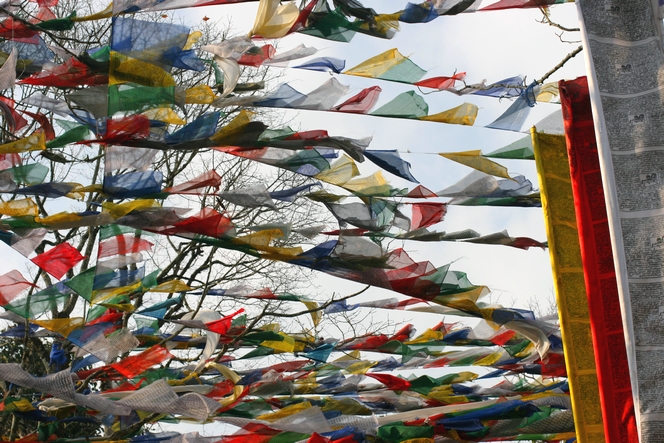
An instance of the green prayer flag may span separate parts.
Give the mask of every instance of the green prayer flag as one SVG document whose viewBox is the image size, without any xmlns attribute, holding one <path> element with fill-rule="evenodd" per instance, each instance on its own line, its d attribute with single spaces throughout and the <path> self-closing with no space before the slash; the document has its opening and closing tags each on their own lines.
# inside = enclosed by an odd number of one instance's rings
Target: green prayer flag
<svg viewBox="0 0 664 443">
<path fill-rule="evenodd" d="M 83 125 L 79 125 L 72 128 L 68 130 L 59 136 L 47 142 L 46 143 L 46 148 L 51 149 L 60 148 L 65 146 L 68 144 L 75 143 L 85 139 L 85 138 L 90 132 L 89 128 Z"/>
<path fill-rule="evenodd" d="M 63 283 L 89 302 L 91 301 L 94 282 L 95 277 L 96 273 L 96 267 L 92 267 L 84 271 L 68 281 L 64 282 Z"/>
<path fill-rule="evenodd" d="M 382 106 L 378 109 L 370 113 L 370 115 L 387 117 L 410 118 L 414 119 L 427 116 L 428 114 L 428 106 L 422 97 L 415 93 L 415 91 L 409 91 L 399 95 L 389 102 Z"/>
</svg>

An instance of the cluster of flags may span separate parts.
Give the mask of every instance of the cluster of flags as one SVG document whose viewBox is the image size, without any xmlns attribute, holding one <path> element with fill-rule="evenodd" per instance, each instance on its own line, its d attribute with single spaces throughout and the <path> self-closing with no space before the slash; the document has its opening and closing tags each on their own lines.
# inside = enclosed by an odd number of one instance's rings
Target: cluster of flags
<svg viewBox="0 0 664 443">
<path fill-rule="evenodd" d="M 444 158 L 472 168 L 466 178 L 436 192 L 421 185 L 397 150 L 370 149 L 371 139 L 354 139 L 318 131 L 269 126 L 251 109 L 284 108 L 357 114 L 471 126 L 479 108 L 470 102 L 433 115 L 423 97 L 414 90 L 400 94 L 376 108 L 382 89 L 376 84 L 350 97 L 339 75 L 364 77 L 463 95 L 514 99 L 514 104 L 490 128 L 516 131 L 536 101 L 553 102 L 558 94 L 557 85 L 526 85 L 521 77 L 467 86 L 464 73 L 424 78 L 426 72 L 395 48 L 345 70 L 345 60 L 314 56 L 319 51 L 303 45 L 283 52 L 273 45 L 255 46 L 251 37 L 280 38 L 292 32 L 349 43 L 355 32 L 390 39 L 402 23 L 426 23 L 442 15 L 564 3 L 558 0 L 502 1 L 482 8 L 480 0 L 436 0 L 407 5 L 396 13 L 378 13 L 354 0 L 309 0 L 300 7 L 275 0 L 258 0 L 256 21 L 248 36 L 201 44 L 202 33 L 179 24 L 141 19 L 139 12 L 239 3 L 244 0 L 118 0 L 96 15 L 55 17 L 56 0 L 38 0 L 30 17 L 20 8 L 3 9 L 0 50 L 0 110 L 6 123 L 0 151 L 0 240 L 31 261 L 30 279 L 17 269 L 0 276 L 0 317 L 17 324 L 0 334 L 6 340 L 45 338 L 52 346 L 47 376 L 39 376 L 14 363 L 0 363 L 0 380 L 34 393 L 13 390 L 0 401 L 0 413 L 39 423 L 40 432 L 20 441 L 45 441 L 63 420 L 103 424 L 113 431 L 109 439 L 137 442 L 387 442 L 479 441 L 516 439 L 561 440 L 575 437 L 560 331 L 555 321 L 538 320 L 532 312 L 488 303 L 489 287 L 472 283 L 466 273 L 410 257 L 404 248 L 387 249 L 383 244 L 398 240 L 547 248 L 547 241 L 498 232 L 483 235 L 472 230 L 441 232 L 432 229 L 460 205 L 540 207 L 540 194 L 530 181 L 495 162 L 500 159 L 534 160 L 530 137 L 493 152 L 472 151 L 439 153 Z M 203 248 L 220 248 L 393 291 L 405 297 L 361 302 L 350 299 L 323 300 L 274 289 L 224 285 L 210 276 L 217 262 L 206 263 L 204 274 L 176 273 L 163 258 L 172 252 L 189 267 Z M 375 331 L 350 338 L 325 338 L 315 331 L 336 316 L 369 309 L 400 310 L 474 318 L 475 328 L 443 322 L 419 334 L 408 324 L 392 335 Z M 251 160 L 294 175 L 293 186 L 274 187 L 248 180 L 234 183 L 202 159 L 196 175 L 185 169 L 204 154 Z M 287 83 L 266 94 L 262 82 L 243 82 L 243 69 L 288 67 L 333 73 L 333 77 L 305 95 Z M 233 435 L 161 434 L 134 435 L 132 429 L 145 421 L 208 420 L 237 426 Z M 262 303 L 271 316 L 270 305 L 287 304 L 289 315 L 308 319 L 312 328 L 295 331 L 291 325 L 257 323 L 249 304 Z M 110 35 L 103 45 L 77 53 L 61 35 L 79 26 L 108 27 Z M 338 224 L 302 226 L 283 215 L 294 201 L 315 205 Z M 246 306 L 233 312 L 201 306 L 212 298 Z M 478 367 L 478 371 L 437 375 L 436 369 L 457 366 Z M 371 161 L 380 171 L 362 177 L 356 163 Z M 388 173 L 413 184 L 412 188 L 395 188 L 384 176 Z M 190 365 L 182 363 L 182 353 L 193 350 L 201 354 Z M 186 76 L 209 79 L 192 84 L 181 81 Z M 240 217 L 248 211 L 271 216 Z M 415 369 L 428 375 L 405 375 Z M 70 209 L 83 201 L 85 210 Z"/>
</svg>

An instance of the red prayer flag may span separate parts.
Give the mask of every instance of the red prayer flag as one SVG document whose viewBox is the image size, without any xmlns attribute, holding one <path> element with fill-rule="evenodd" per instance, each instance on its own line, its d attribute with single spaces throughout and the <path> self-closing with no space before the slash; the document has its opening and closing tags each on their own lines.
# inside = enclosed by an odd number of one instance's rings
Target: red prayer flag
<svg viewBox="0 0 664 443">
<path fill-rule="evenodd" d="M 24 114 L 28 115 L 37 121 L 40 125 L 45 135 L 46 141 L 50 141 L 56 137 L 54 129 L 49 120 L 47 116 L 43 114 L 38 112 L 34 113 L 27 111 L 23 111 Z"/>
<path fill-rule="evenodd" d="M 174 229 L 168 229 L 160 232 L 166 235 L 175 234 L 183 231 L 193 233 L 204 235 L 217 238 L 222 236 L 235 227 L 229 217 L 211 208 L 204 208 L 198 213 L 179 222 L 174 225 Z"/>
<path fill-rule="evenodd" d="M 36 287 L 36 285 L 26 280 L 18 270 L 13 270 L 1 276 L 0 277 L 0 305 L 3 306 L 9 303 L 21 292 L 29 287 Z"/>
<path fill-rule="evenodd" d="M 245 310 L 242 308 L 232 314 L 222 318 L 222 319 L 211 322 L 205 323 L 207 330 L 218 333 L 222 335 L 226 335 L 231 326 L 233 318 Z"/>
<path fill-rule="evenodd" d="M 407 324 L 389 339 L 389 341 L 394 341 L 394 340 L 402 342 L 409 340 L 410 336 L 414 332 L 414 328 L 412 324 Z"/>
<path fill-rule="evenodd" d="M 108 75 L 97 74 L 90 70 L 89 67 L 74 57 L 71 57 L 62 64 L 49 69 L 45 69 L 35 74 L 20 81 L 20 83 L 25 84 L 44 86 L 61 87 L 65 88 L 86 85 L 90 86 L 108 84 Z"/>
<path fill-rule="evenodd" d="M 109 323 L 114 324 L 120 321 L 123 317 L 123 313 L 119 312 L 114 309 L 107 309 L 104 314 L 97 318 L 85 324 L 88 325 L 92 325 L 100 323 Z M 112 332 L 112 326 L 111 331 L 105 330 L 105 334 Z"/>
<path fill-rule="evenodd" d="M 411 385 L 410 381 L 391 375 L 387 374 L 373 373 L 366 373 L 365 375 L 375 379 L 384 384 L 387 388 L 391 390 L 404 391 L 409 389 Z"/>
<path fill-rule="evenodd" d="M 347 349 L 356 350 L 375 350 L 390 341 L 388 336 L 382 334 L 374 336 L 371 336 L 361 339 L 356 343 L 351 344 Z"/>
<path fill-rule="evenodd" d="M 13 19 L 11 16 L 0 22 L 0 37 L 9 40 L 24 39 L 32 37 L 38 34 L 38 32 L 22 22 L 18 20 Z"/>
<path fill-rule="evenodd" d="M 252 423 L 243 427 L 238 433 L 223 438 L 217 443 L 267 443 L 274 437 L 283 431 L 273 429 L 261 424 L 256 424 Z"/>
<path fill-rule="evenodd" d="M 265 61 L 275 56 L 276 51 L 274 47 L 270 44 L 266 44 L 259 49 L 260 52 L 250 53 L 245 53 L 238 59 L 238 64 L 247 66 L 258 67 L 262 65 Z"/>
<path fill-rule="evenodd" d="M 460 81 L 464 79 L 466 75 L 465 71 L 454 75 L 451 77 L 443 77 L 445 76 L 431 78 L 422 80 L 414 84 L 414 85 L 422 87 L 426 87 L 434 89 L 443 90 L 454 89 L 456 81 Z"/>
<path fill-rule="evenodd" d="M 206 187 L 214 187 L 216 192 L 218 191 L 221 184 L 221 176 L 214 170 L 210 170 L 195 178 L 182 184 L 164 189 L 164 192 L 167 192 L 171 194 L 180 194 L 199 195 L 203 193 Z"/>
<path fill-rule="evenodd" d="M 65 242 L 58 245 L 48 251 L 38 255 L 30 260 L 43 270 L 47 272 L 57 279 L 60 280 L 64 275 L 84 258 L 76 248 Z"/>
<path fill-rule="evenodd" d="M 446 212 L 446 204 L 444 203 L 426 202 L 428 203 L 416 203 L 412 204 L 412 212 L 413 212 L 411 224 L 411 230 L 427 227 L 442 221 Z"/>
<path fill-rule="evenodd" d="M 289 31 L 288 34 L 295 32 L 305 27 L 309 17 L 312 12 L 314 7 L 318 4 L 318 0 L 311 0 L 307 6 L 300 11 L 298 18 Z"/>
<path fill-rule="evenodd" d="M 234 391 L 235 384 L 230 380 L 225 380 L 221 382 L 216 384 L 215 384 L 211 391 L 205 394 L 206 397 L 218 400 L 230 394 Z"/>
<path fill-rule="evenodd" d="M 127 381 L 124 383 L 115 388 L 104 390 L 104 393 L 116 392 L 129 391 L 134 391 L 139 389 L 141 385 L 142 384 L 147 381 L 145 378 L 141 378 L 136 384 L 134 384 L 129 381 Z"/>
<path fill-rule="evenodd" d="M 263 288 L 255 291 L 251 293 L 246 296 L 247 298 L 264 299 L 277 299 L 277 296 L 268 288 Z"/>
<path fill-rule="evenodd" d="M 99 244 L 98 253 L 98 258 L 102 258 L 117 255 L 122 255 L 144 251 L 146 251 L 152 248 L 153 244 L 143 239 L 135 237 L 132 235 L 118 235 Z"/>
<path fill-rule="evenodd" d="M 607 443 L 638 443 L 638 436 L 622 319 L 619 311 L 620 301 L 612 252 L 609 226 L 591 107 L 587 78 L 582 77 L 572 81 L 561 81 L 559 85 L 570 166 L 570 175 L 572 187 L 587 296 L 600 397 L 602 408 L 605 438 Z"/>
<path fill-rule="evenodd" d="M 21 164 L 21 156 L 17 153 L 9 153 L 7 154 L 0 154 L 0 170 L 8 169 Z"/>
<path fill-rule="evenodd" d="M 320 140 L 329 137 L 328 131 L 324 130 L 311 130 L 307 131 L 297 132 L 294 134 L 285 138 L 284 140 Z"/>
<path fill-rule="evenodd" d="M 150 119 L 143 115 L 138 114 L 127 117 L 113 119 L 109 118 L 106 123 L 106 133 L 104 137 L 96 140 L 86 140 L 78 142 L 78 144 L 84 144 L 88 145 L 96 143 L 101 143 L 121 145 L 126 142 L 131 140 L 148 138 L 150 131 Z"/>
<path fill-rule="evenodd" d="M 516 336 L 516 332 L 511 330 L 508 330 L 493 337 L 489 339 L 491 342 L 497 345 L 502 346 L 506 344 L 510 340 Z"/>
<path fill-rule="evenodd" d="M 155 345 L 136 355 L 128 357 L 117 363 L 112 364 L 111 367 L 127 378 L 133 378 L 155 365 L 159 364 L 168 359 L 174 358 L 167 348 L 161 345 Z"/>
<path fill-rule="evenodd" d="M 363 90 L 343 103 L 331 109 L 334 111 L 349 113 L 355 113 L 366 114 L 373 108 L 377 101 L 382 90 L 379 86 L 373 86 Z"/>
<path fill-rule="evenodd" d="M 17 131 L 23 128 L 28 124 L 27 120 L 20 115 L 15 109 L 15 101 L 9 98 L 0 95 L 0 106 L 1 106 L 9 127 L 12 132 Z"/>
<path fill-rule="evenodd" d="M 407 194 L 406 197 L 413 198 L 428 198 L 437 197 L 437 194 L 425 187 L 421 185 L 419 185 L 416 187 Z"/>
<path fill-rule="evenodd" d="M 330 443 L 331 440 L 322 436 L 317 433 L 313 433 L 309 438 L 306 443 Z"/>
</svg>

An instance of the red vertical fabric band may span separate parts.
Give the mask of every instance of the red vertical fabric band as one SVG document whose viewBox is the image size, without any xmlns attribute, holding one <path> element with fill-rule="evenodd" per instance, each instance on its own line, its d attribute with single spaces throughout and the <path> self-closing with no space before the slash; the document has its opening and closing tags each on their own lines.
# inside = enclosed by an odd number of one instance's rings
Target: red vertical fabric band
<svg viewBox="0 0 664 443">
<path fill-rule="evenodd" d="M 590 315 L 605 433 L 607 443 L 638 443 L 638 437 L 620 307 L 604 194 L 587 81 L 585 76 L 572 81 L 561 81 L 559 85 L 562 105 L 575 207 Z"/>
</svg>

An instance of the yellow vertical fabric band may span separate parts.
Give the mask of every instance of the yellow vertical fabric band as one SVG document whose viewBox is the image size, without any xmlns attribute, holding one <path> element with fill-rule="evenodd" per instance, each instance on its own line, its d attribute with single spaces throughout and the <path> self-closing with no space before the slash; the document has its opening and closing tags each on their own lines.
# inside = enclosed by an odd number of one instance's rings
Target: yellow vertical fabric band
<svg viewBox="0 0 664 443">
<path fill-rule="evenodd" d="M 565 137 L 561 135 L 550 135 L 536 132 L 536 128 L 532 128 L 531 132 L 537 166 L 542 203 L 544 213 L 563 343 L 577 438 L 578 443 L 597 443 L 605 441 L 601 407 L 590 325 L 590 321 L 578 234 Z"/>
</svg>

